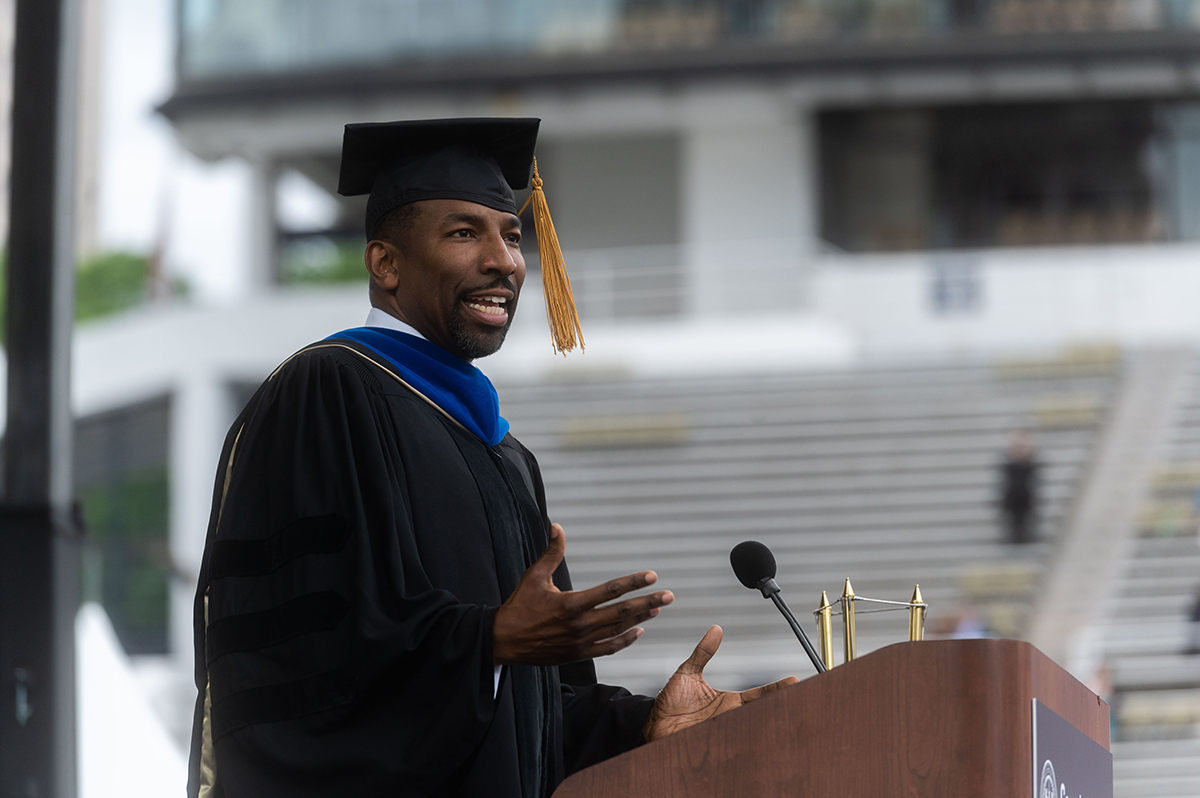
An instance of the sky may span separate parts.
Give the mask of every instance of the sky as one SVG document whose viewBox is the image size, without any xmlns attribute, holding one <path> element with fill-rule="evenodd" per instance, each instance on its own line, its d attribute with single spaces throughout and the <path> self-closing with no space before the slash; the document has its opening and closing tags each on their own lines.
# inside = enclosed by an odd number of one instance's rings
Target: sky
<svg viewBox="0 0 1200 798">
<path fill-rule="evenodd" d="M 128 250 L 146 254 L 163 243 L 168 272 L 188 278 L 198 302 L 227 303 L 235 301 L 248 290 L 249 264 L 245 263 L 249 233 L 248 216 L 251 177 L 247 165 L 234 157 L 215 163 L 205 163 L 184 150 L 176 140 L 169 122 L 154 109 L 171 95 L 174 79 L 175 0 L 98 0 L 104 4 L 105 29 L 99 145 L 99 201 L 96 232 L 99 250 Z M 279 203 L 283 223 L 301 227 L 327 219 L 332 200 L 300 175 L 289 174 L 281 181 Z"/>
<path fill-rule="evenodd" d="M 170 188 L 170 170 L 179 156 L 167 121 L 153 112 L 154 105 L 169 96 L 172 80 L 171 0 L 102 0 L 105 14 L 100 132 L 100 190 L 97 234 L 103 248 L 126 248 L 143 251 L 152 248 Z"/>
<path fill-rule="evenodd" d="M 235 299 L 242 289 L 242 268 L 237 259 L 245 234 L 245 216 L 249 179 L 245 165 L 234 161 L 206 165 L 179 147 L 168 121 L 154 109 L 170 95 L 174 79 L 174 0 L 102 0 L 105 20 L 99 148 L 98 249 L 149 252 L 161 243 L 165 248 L 167 270 L 188 279 L 198 300 L 219 302 Z"/>
</svg>

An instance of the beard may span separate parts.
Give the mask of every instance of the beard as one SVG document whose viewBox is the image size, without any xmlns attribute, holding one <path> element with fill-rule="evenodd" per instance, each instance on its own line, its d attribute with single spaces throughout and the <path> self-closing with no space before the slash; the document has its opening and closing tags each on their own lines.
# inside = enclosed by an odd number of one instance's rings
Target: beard
<svg viewBox="0 0 1200 798">
<path fill-rule="evenodd" d="M 491 355 L 500 349 L 512 324 L 516 305 L 515 301 L 510 304 L 508 321 L 501 327 L 483 327 L 479 324 L 470 322 L 464 315 L 461 302 L 456 303 L 451 313 L 448 328 L 452 343 L 456 349 L 455 354 L 466 360 L 473 360 Z"/>
</svg>

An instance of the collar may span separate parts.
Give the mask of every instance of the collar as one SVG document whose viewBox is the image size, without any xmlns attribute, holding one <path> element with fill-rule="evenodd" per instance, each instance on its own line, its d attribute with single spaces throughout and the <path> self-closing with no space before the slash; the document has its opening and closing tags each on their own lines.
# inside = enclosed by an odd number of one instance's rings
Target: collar
<svg viewBox="0 0 1200 798">
<path fill-rule="evenodd" d="M 397 331 L 423 339 L 428 340 L 412 326 L 381 309 L 376 307 L 372 307 L 363 326 L 369 328 L 383 328 Z"/>
</svg>

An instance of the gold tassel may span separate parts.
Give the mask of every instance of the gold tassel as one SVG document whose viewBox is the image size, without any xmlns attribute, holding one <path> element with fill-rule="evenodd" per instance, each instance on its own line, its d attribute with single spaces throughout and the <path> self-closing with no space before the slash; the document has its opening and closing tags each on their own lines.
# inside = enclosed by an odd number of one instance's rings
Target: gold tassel
<svg viewBox="0 0 1200 798">
<path fill-rule="evenodd" d="M 539 175 L 535 157 L 533 165 L 532 192 L 519 214 L 532 203 L 548 322 L 555 351 L 564 354 L 578 345 L 584 352 L 584 341 L 570 283 L 561 249 L 542 188 L 543 182 Z"/>
</svg>

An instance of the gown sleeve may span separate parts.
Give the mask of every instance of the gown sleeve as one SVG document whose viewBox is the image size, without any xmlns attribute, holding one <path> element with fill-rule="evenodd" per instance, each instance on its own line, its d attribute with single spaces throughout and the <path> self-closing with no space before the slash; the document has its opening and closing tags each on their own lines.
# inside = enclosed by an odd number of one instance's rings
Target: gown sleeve
<svg viewBox="0 0 1200 798">
<path fill-rule="evenodd" d="M 587 661 L 559 667 L 563 713 L 563 751 L 565 771 L 568 775 L 644 744 L 643 728 L 654 702 L 654 698 L 632 694 L 625 688 L 597 683 L 593 661 Z"/>
<path fill-rule="evenodd" d="M 435 588 L 421 566 L 401 455 L 385 442 L 400 440 L 388 399 L 349 355 L 299 355 L 278 372 L 253 401 L 231 447 L 232 464 L 211 524 L 200 589 L 207 608 L 208 622 L 198 631 L 211 693 L 211 727 L 218 783 L 239 786 L 237 795 L 324 796 L 391 793 L 401 783 L 409 796 L 439 794 L 448 775 L 463 768 L 486 735 L 494 714 L 492 632 L 495 608 L 460 603 L 453 594 Z"/>
</svg>

